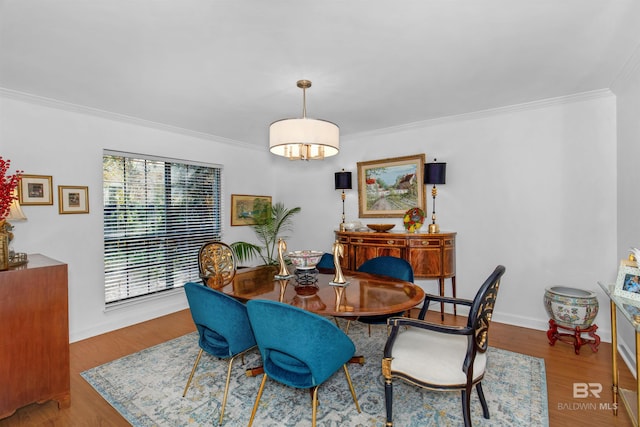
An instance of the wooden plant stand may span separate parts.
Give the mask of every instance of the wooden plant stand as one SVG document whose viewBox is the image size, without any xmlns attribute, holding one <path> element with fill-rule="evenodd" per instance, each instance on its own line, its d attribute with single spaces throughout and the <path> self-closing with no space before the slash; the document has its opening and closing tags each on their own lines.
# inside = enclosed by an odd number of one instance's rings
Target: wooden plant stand
<svg viewBox="0 0 640 427">
<path fill-rule="evenodd" d="M 597 324 L 592 324 L 589 328 L 581 329 L 580 327 L 570 328 L 559 325 L 551 318 L 549 321 L 549 330 L 547 331 L 547 335 L 550 345 L 553 346 L 557 340 L 573 345 L 576 354 L 579 354 L 580 348 L 581 346 L 586 344 L 590 346 L 593 352 L 597 352 L 600 341 L 600 337 L 595 333 L 598 328 Z M 558 329 L 569 331 L 573 333 L 566 333 L 558 332 Z M 582 333 L 586 333 L 592 338 L 583 338 Z"/>
</svg>

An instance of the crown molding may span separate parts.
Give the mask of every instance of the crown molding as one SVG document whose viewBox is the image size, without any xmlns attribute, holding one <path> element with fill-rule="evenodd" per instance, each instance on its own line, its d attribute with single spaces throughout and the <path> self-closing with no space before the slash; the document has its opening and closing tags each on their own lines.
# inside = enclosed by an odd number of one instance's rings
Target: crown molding
<svg viewBox="0 0 640 427">
<path fill-rule="evenodd" d="M 568 104 L 615 96 L 613 92 L 609 89 L 600 89 L 596 90 L 583 92 L 565 96 L 544 99 L 535 101 L 507 106 L 488 109 L 467 113 L 436 118 L 385 128 L 364 132 L 349 134 L 347 138 L 352 139 L 360 138 L 366 136 L 372 136 L 388 134 L 449 123 L 472 120 L 498 115 L 531 110 L 546 108 L 553 106 Z"/>
<path fill-rule="evenodd" d="M 357 139 L 368 136 L 384 135 L 443 124 L 478 119 L 496 115 L 545 108 L 552 106 L 586 101 L 615 95 L 608 88 L 581 93 L 495 108 L 419 121 L 401 125 L 345 135 L 341 135 L 341 139 Z M 165 131 L 226 144 L 238 148 L 254 150 L 262 150 L 263 147 L 214 135 L 151 121 L 131 116 L 120 114 L 44 97 L 0 87 L 0 96 L 44 106 L 82 114 L 87 114 L 102 118 Z M 640 67 L 640 55 L 637 55 L 633 67 Z M 633 75 L 629 71 L 628 76 Z"/>
<path fill-rule="evenodd" d="M 191 137 L 227 144 L 237 148 L 240 147 L 244 149 L 259 150 L 263 148 L 256 145 L 201 132 L 194 131 L 187 129 L 130 116 L 71 103 L 67 102 L 0 87 L 0 96 L 52 108 L 59 109 L 71 112 L 90 115 L 101 118 L 169 132 Z"/>
<path fill-rule="evenodd" d="M 616 92 L 627 86 L 633 79 L 637 79 L 637 77 L 640 72 L 640 45 L 638 45 L 631 55 L 627 60 L 622 68 L 616 76 L 611 85 L 612 90 Z"/>
</svg>

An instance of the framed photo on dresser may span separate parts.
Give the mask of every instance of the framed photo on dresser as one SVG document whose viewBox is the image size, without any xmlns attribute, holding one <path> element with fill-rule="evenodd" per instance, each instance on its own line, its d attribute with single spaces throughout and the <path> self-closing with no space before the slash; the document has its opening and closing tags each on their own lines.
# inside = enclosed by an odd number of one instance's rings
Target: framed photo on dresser
<svg viewBox="0 0 640 427">
<path fill-rule="evenodd" d="M 640 269 L 635 261 L 623 260 L 620 264 L 614 290 L 614 295 L 620 296 L 632 300 L 640 302 Z"/>
</svg>

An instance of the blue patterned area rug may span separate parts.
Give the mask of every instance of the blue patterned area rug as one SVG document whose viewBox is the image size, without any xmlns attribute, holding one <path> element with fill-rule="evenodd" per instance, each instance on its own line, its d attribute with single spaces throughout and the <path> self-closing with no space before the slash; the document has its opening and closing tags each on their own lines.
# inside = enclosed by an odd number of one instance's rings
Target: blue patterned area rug
<svg viewBox="0 0 640 427">
<path fill-rule="evenodd" d="M 195 332 L 85 371 L 81 374 L 96 390 L 134 426 L 217 426 L 224 387 L 227 364 L 204 353 L 186 397 L 181 396 L 198 350 L 198 336 Z M 548 426 L 545 360 L 490 347 L 486 374 L 482 384 L 490 410 L 491 420 L 484 419 L 475 388 L 472 394 L 472 422 L 474 426 Z M 351 325 L 349 335 L 356 344 L 357 353 L 366 357 L 365 365 L 350 365 L 349 369 L 363 413 L 356 412 L 343 371 L 339 371 L 319 388 L 318 426 L 381 427 L 385 424 L 384 384 L 381 372 L 381 359 L 386 336 L 386 326 L 373 326 L 370 338 L 366 326 L 356 322 Z M 394 425 L 398 427 L 458 426 L 463 425 L 459 392 L 434 392 L 418 388 L 397 380 L 394 384 Z M 311 402 L 309 392 L 283 386 L 268 379 L 253 426 L 311 426 Z M 247 425 L 262 376 L 247 377 L 244 369 L 261 365 L 259 353 L 255 350 L 246 355 L 244 365 L 238 360 L 234 365 L 223 425 L 230 427 Z"/>
</svg>

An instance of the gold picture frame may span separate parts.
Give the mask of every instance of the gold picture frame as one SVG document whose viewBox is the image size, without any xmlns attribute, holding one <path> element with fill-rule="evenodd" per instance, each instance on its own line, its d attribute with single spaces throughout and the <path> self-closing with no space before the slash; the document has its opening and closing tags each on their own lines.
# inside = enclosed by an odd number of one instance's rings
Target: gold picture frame
<svg viewBox="0 0 640 427">
<path fill-rule="evenodd" d="M 357 162 L 358 181 L 359 217 L 403 217 L 407 210 L 416 207 L 425 210 L 425 197 L 424 172 L 425 154 L 416 155 L 361 162 Z"/>
<path fill-rule="evenodd" d="M 22 175 L 19 186 L 19 203 L 22 205 L 53 205 L 52 176 L 40 175 Z"/>
<path fill-rule="evenodd" d="M 58 186 L 58 198 L 59 214 L 80 214 L 89 213 L 88 186 Z"/>
<path fill-rule="evenodd" d="M 247 195 L 233 194 L 231 196 L 231 226 L 240 226 L 255 225 L 261 217 L 262 217 L 271 213 L 272 196 Z"/>
</svg>

